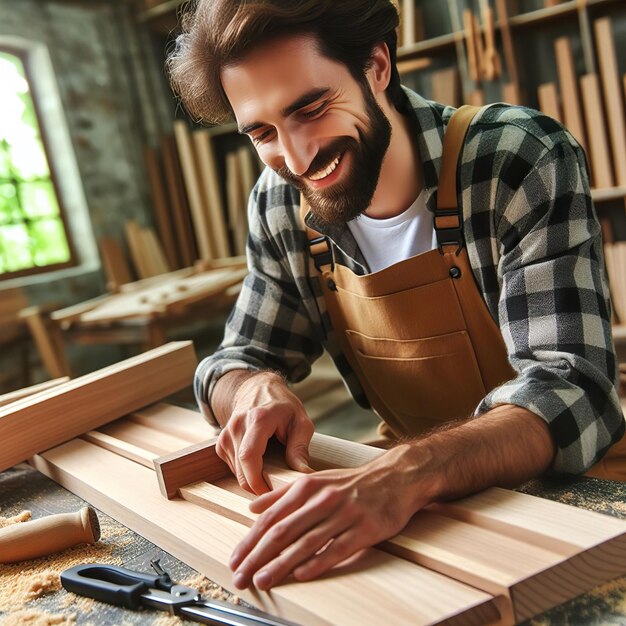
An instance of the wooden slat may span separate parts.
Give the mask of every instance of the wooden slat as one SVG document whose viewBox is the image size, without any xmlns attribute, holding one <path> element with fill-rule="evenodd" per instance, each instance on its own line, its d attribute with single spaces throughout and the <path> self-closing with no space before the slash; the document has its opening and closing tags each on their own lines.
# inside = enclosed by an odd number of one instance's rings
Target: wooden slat
<svg viewBox="0 0 626 626">
<path fill-rule="evenodd" d="M 148 403 L 156 401 L 189 385 L 192 380 L 196 364 L 196 356 L 191 342 L 175 342 L 60 385 L 30 398 L 19 400 L 0 409 L 0 472 L 42 451 L 113 420 Z"/>
<path fill-rule="evenodd" d="M 117 291 L 121 285 L 131 282 L 132 278 L 129 267 L 121 246 L 117 239 L 110 237 L 103 237 L 98 240 L 99 248 L 105 273 L 107 280 L 107 289 L 112 292 Z"/>
<path fill-rule="evenodd" d="M 127 243 L 135 270 L 139 278 L 143 279 L 154 276 L 155 274 L 146 257 L 141 226 L 135 220 L 130 220 L 125 223 L 125 231 Z"/>
<path fill-rule="evenodd" d="M 0 406 L 3 406 L 24 398 L 29 397 L 41 392 L 57 386 L 68 381 L 69 377 L 66 376 L 58 378 L 17 390 L 0 395 Z"/>
<path fill-rule="evenodd" d="M 455 107 L 459 107 L 459 84 L 458 71 L 456 67 L 450 67 L 433 73 L 432 78 L 432 98 L 437 102 Z"/>
<path fill-rule="evenodd" d="M 584 128 L 583 116 L 578 87 L 578 80 L 575 69 L 572 49 L 570 40 L 566 37 L 560 37 L 555 42 L 555 49 L 560 90 L 562 97 L 564 124 L 582 147 L 586 150 L 586 139 Z"/>
<path fill-rule="evenodd" d="M 172 219 L 175 229 L 177 249 L 183 266 L 191 266 L 197 257 L 196 246 L 193 234 L 191 220 L 183 183 L 177 151 L 174 139 L 168 135 L 163 135 L 161 147 L 165 172 L 165 177 L 172 214 Z"/>
<path fill-rule="evenodd" d="M 402 0 L 402 12 L 401 16 L 402 32 L 402 42 L 403 46 L 409 46 L 416 42 L 416 29 L 415 0 Z"/>
<path fill-rule="evenodd" d="M 592 173 L 592 186 L 598 188 L 606 188 L 615 186 L 610 159 L 609 147 L 606 129 L 606 120 L 604 114 L 599 79 L 596 74 L 589 74 L 581 77 L 581 88 L 587 131 L 587 135 L 589 139 L 589 149 Z M 626 134 L 623 141 L 626 142 Z"/>
<path fill-rule="evenodd" d="M 195 148 L 198 160 L 198 168 L 204 201 L 209 213 L 211 232 L 212 246 L 215 251 L 215 256 L 219 258 L 231 256 L 224 208 L 222 200 L 222 187 L 218 173 L 215 153 L 210 133 L 206 130 L 200 130 L 193 133 Z"/>
<path fill-rule="evenodd" d="M 153 468 L 154 459 L 159 455 L 149 451 L 144 448 L 127 442 L 101 431 L 89 431 L 81 436 L 82 439 L 103 448 L 113 452 L 122 457 L 136 462 L 146 467 Z"/>
<path fill-rule="evenodd" d="M 174 132 L 182 169 L 185 186 L 189 200 L 195 235 L 201 258 L 206 259 L 211 259 L 215 257 L 210 234 L 210 227 L 205 209 L 201 190 L 196 157 L 193 142 L 186 122 L 178 119 L 174 124 Z"/>
<path fill-rule="evenodd" d="M 595 29 L 597 50 L 607 112 L 609 133 L 617 185 L 626 187 L 626 121 L 622 90 L 619 78 L 617 57 L 610 18 L 606 17 L 596 20 L 594 24 Z"/>
<path fill-rule="evenodd" d="M 241 219 L 242 215 L 246 212 L 242 205 L 241 182 L 241 174 L 238 155 L 235 150 L 234 152 L 229 152 L 226 156 L 226 186 L 228 206 L 228 214 L 230 230 L 233 238 L 234 250 L 237 255 L 241 255 L 245 254 L 245 245 L 247 234 L 247 223 Z"/>
<path fill-rule="evenodd" d="M 237 592 L 245 600 L 268 612 L 311 626 L 378 624 L 387 623 L 392 613 L 394 626 L 477 626 L 492 622 L 498 617 L 493 597 L 419 566 L 372 548 L 364 551 L 357 559 L 335 569 L 321 579 L 302 584 L 288 581 L 268 593 L 252 590 Z M 75 440 L 34 458 L 35 467 L 94 505 L 226 588 L 232 588 L 230 571 L 227 566 L 231 553 L 247 532 L 246 527 L 185 501 L 170 502 L 160 495 L 152 472 L 146 468 L 84 441 Z"/>
<path fill-rule="evenodd" d="M 562 121 L 561 107 L 559 101 L 558 91 L 555 83 L 546 83 L 538 86 L 538 93 L 539 109 L 548 116 L 560 122 Z"/>
</svg>

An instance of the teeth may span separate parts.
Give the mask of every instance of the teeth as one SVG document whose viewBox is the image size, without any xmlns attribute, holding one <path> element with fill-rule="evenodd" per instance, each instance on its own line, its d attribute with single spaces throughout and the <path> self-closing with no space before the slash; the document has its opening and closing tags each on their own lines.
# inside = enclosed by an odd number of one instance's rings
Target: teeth
<svg viewBox="0 0 626 626">
<path fill-rule="evenodd" d="M 326 177 L 332 173 L 336 168 L 340 160 L 340 157 L 336 157 L 329 165 L 313 174 L 308 177 L 314 181 L 320 180 Z"/>
</svg>

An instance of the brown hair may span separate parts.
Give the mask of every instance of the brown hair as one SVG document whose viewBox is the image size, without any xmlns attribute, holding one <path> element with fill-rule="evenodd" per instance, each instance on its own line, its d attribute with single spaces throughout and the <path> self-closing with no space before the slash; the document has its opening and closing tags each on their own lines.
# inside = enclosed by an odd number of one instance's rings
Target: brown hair
<svg viewBox="0 0 626 626">
<path fill-rule="evenodd" d="M 233 119 L 232 110 L 221 85 L 220 73 L 223 68 L 241 61 L 254 47 L 276 37 L 289 34 L 311 34 L 318 40 L 321 53 L 330 58 L 344 63 L 356 80 L 362 82 L 370 62 L 373 49 L 377 43 L 384 42 L 389 50 L 392 66 L 391 80 L 387 90 L 390 100 L 399 111 L 408 111 L 408 101 L 400 85 L 400 79 L 396 68 L 397 28 L 399 21 L 398 11 L 392 0 L 198 0 L 194 9 L 183 17 L 183 33 L 177 37 L 175 49 L 168 55 L 167 66 L 172 87 L 178 94 L 188 112 L 197 120 L 209 123 L 223 123 Z"/>
</svg>

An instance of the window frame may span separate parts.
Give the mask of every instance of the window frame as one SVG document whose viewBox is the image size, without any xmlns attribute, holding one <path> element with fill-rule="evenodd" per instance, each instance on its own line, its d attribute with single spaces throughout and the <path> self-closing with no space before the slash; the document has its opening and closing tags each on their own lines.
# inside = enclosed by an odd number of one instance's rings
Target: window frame
<svg viewBox="0 0 626 626">
<path fill-rule="evenodd" d="M 79 263 L 64 205 L 63 196 L 59 187 L 56 166 L 50 150 L 47 127 L 40 101 L 40 96 L 36 82 L 33 77 L 30 65 L 29 51 L 14 47 L 0 42 L 0 51 L 14 56 L 21 61 L 31 97 L 35 113 L 39 126 L 43 148 L 50 174 L 50 179 L 57 201 L 59 209 L 59 217 L 63 226 L 70 256 L 68 261 L 37 267 L 27 268 L 10 272 L 0 273 L 0 284 L 7 280 L 38 275 L 59 270 L 76 267 Z"/>
</svg>

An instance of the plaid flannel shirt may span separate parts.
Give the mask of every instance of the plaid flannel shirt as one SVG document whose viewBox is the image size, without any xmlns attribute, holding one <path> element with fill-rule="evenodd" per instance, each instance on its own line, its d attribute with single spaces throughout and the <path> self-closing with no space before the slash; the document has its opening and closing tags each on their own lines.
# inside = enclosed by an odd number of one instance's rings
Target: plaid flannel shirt
<svg viewBox="0 0 626 626">
<path fill-rule="evenodd" d="M 560 124 L 538 112 L 526 108 L 497 104 L 483 108 L 472 122 L 463 149 L 458 176 L 466 246 L 475 278 L 490 312 L 500 327 L 516 377 L 490 392 L 474 411 L 477 417 L 498 404 L 508 403 L 526 408 L 546 420 L 558 449 L 553 468 L 557 472 L 581 473 L 593 465 L 624 432 L 624 421 L 616 389 L 616 361 L 611 332 L 611 309 L 602 252 L 600 229 L 590 195 L 586 159 L 579 145 Z M 195 391 L 202 413 L 215 424 L 210 405 L 211 392 L 220 376 L 233 369 L 270 369 L 281 373 L 293 383 L 308 376 L 312 362 L 327 349 L 355 400 L 362 406 L 369 406 L 359 382 L 336 344 L 299 214 L 299 192 L 266 168 L 251 195 L 249 205 L 249 233 L 247 249 L 249 272 L 238 300 L 228 320 L 223 341 L 216 353 L 200 362 L 195 379 Z M 426 100 L 407 89 L 417 122 L 417 141 L 422 162 L 427 208 L 435 210 L 444 130 L 454 110 Z M 366 262 L 347 226 L 331 226 L 309 213 L 307 223 L 330 238 L 334 261 L 361 275 L 369 272 Z"/>
</svg>

